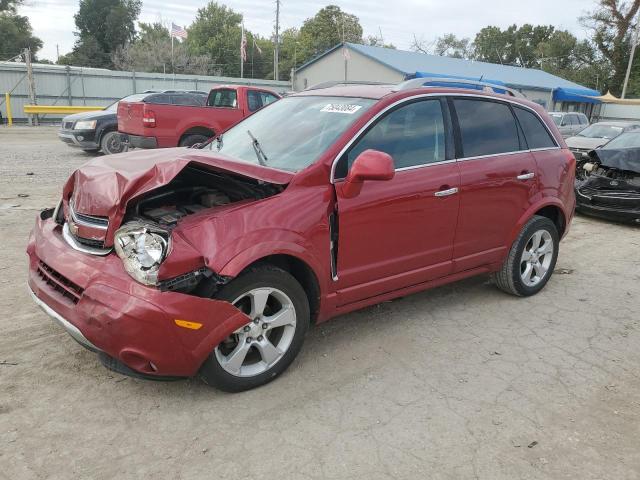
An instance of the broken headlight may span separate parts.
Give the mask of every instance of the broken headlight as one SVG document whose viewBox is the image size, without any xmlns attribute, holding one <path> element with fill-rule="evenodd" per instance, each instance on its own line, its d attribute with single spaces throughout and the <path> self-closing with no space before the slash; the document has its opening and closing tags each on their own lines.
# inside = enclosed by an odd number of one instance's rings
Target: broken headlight
<svg viewBox="0 0 640 480">
<path fill-rule="evenodd" d="M 136 222 L 132 222 L 123 226 L 115 232 L 114 244 L 117 255 L 122 259 L 125 270 L 137 281 L 146 285 L 156 285 L 159 268 L 168 253 L 169 247 L 169 232 L 153 226 Z"/>
</svg>

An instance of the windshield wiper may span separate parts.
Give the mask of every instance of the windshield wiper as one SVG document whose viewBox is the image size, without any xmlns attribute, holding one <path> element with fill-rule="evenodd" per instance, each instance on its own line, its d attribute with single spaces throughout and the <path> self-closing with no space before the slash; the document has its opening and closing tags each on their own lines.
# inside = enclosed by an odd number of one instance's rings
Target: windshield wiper
<svg viewBox="0 0 640 480">
<path fill-rule="evenodd" d="M 258 140 L 253 135 L 250 130 L 247 130 L 247 134 L 249 135 L 252 140 L 252 145 L 257 157 L 259 162 L 261 166 L 266 166 L 268 161 L 267 157 L 262 149 L 260 144 Z"/>
</svg>

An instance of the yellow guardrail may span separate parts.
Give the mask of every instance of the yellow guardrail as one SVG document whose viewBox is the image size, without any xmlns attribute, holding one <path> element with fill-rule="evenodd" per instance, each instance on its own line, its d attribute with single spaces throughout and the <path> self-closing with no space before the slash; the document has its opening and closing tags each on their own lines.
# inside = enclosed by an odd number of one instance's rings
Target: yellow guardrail
<svg viewBox="0 0 640 480">
<path fill-rule="evenodd" d="M 102 110 L 105 108 L 101 106 L 68 106 L 60 105 L 62 106 L 55 105 L 51 106 L 43 105 L 24 105 L 23 109 L 25 114 L 69 114 Z"/>
</svg>

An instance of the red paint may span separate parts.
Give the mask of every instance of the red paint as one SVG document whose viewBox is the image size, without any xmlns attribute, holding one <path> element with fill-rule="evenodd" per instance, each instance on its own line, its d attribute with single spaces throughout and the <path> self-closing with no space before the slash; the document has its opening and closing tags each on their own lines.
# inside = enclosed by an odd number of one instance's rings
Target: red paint
<svg viewBox="0 0 640 480">
<path fill-rule="evenodd" d="M 166 184 L 190 163 L 284 186 L 283 192 L 261 200 L 240 202 L 203 211 L 182 219 L 172 232 L 172 249 L 160 270 L 159 279 L 172 278 L 204 266 L 221 276 L 235 277 L 254 262 L 276 254 L 294 257 L 310 267 L 321 291 L 317 322 L 378 302 L 478 274 L 497 270 L 524 223 L 543 207 L 558 207 L 568 229 L 575 203 L 573 184 L 575 162 L 552 121 L 540 107 L 530 102 L 512 99 L 538 111 L 562 148 L 443 163 L 393 172 L 388 154 L 372 151 L 362 153 L 346 181 L 330 182 L 331 165 L 338 154 L 375 113 L 402 99 L 422 94 L 465 93 L 469 91 L 433 88 L 391 93 L 388 87 L 364 86 L 313 91 L 299 95 L 348 95 L 375 98 L 379 101 L 351 126 L 314 164 L 295 174 L 235 161 L 209 151 L 177 149 L 137 152 L 91 160 L 73 174 L 63 189 L 64 208 L 72 198 L 78 213 L 109 217 L 109 229 L 103 237 L 107 246 L 113 242 L 113 232 L 120 226 L 127 205 L 141 195 Z M 73 251 L 61 237 L 60 228 L 51 219 L 37 222 L 27 251 L 30 257 L 30 286 L 40 298 L 79 328 L 94 344 L 133 367 L 140 368 L 128 351 L 153 359 L 160 375 L 192 375 L 220 340 L 244 323 L 247 319 L 229 304 L 178 293 L 165 293 L 139 284 L 129 277 L 116 254 L 98 257 Z M 34 273 L 40 260 L 85 290 L 77 306 L 61 300 Z M 329 216 L 338 214 L 337 278 L 332 278 Z M 201 330 L 186 330 L 171 323 L 176 318 L 203 323 Z M 519 181 L 514 178 L 528 171 L 536 174 L 532 180 Z M 435 192 L 459 188 L 456 195 L 440 197 Z M 500 95 L 472 92 L 478 95 L 505 99 Z"/>
<path fill-rule="evenodd" d="M 233 108 L 219 108 L 206 106 L 200 107 L 195 106 L 160 104 L 147 104 L 143 102 L 129 102 L 121 101 L 118 106 L 118 128 L 119 132 L 155 140 L 157 147 L 164 148 L 178 146 L 182 137 L 191 129 L 205 129 L 216 135 L 223 132 L 230 127 L 244 118 L 252 114 L 248 107 L 247 91 L 265 92 L 280 97 L 277 93 L 267 89 L 252 87 L 231 85 L 214 88 L 211 92 L 223 89 L 236 91 L 237 99 L 237 106 Z"/>
</svg>

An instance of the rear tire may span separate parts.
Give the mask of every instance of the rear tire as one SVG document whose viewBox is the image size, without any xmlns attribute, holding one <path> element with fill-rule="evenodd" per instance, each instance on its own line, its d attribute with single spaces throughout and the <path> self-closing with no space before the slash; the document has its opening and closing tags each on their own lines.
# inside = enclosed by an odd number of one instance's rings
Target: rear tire
<svg viewBox="0 0 640 480">
<path fill-rule="evenodd" d="M 182 147 L 191 147 L 199 143 L 203 143 L 207 141 L 210 137 L 204 135 L 198 134 L 190 134 L 181 139 L 179 146 Z"/>
<path fill-rule="evenodd" d="M 250 317 L 252 321 L 234 332 L 214 349 L 202 365 L 199 374 L 205 383 L 227 392 L 238 392 L 254 388 L 270 382 L 287 369 L 301 349 L 310 321 L 309 302 L 304 290 L 294 277 L 282 269 L 267 264 L 250 269 L 226 285 L 213 296 L 217 299 L 228 301 L 236 306 Z"/>
<path fill-rule="evenodd" d="M 518 237 L 514 242 L 507 258 L 499 271 L 494 274 L 494 280 L 499 289 L 507 293 L 518 296 L 531 296 L 542 290 L 551 277 L 556 264 L 559 247 L 559 236 L 556 225 L 548 218 L 540 216 L 533 216 L 524 226 Z"/>
<path fill-rule="evenodd" d="M 100 143 L 102 152 L 106 155 L 121 153 L 125 150 L 125 144 L 121 140 L 121 135 L 116 131 L 110 131 L 103 135 Z"/>
</svg>

